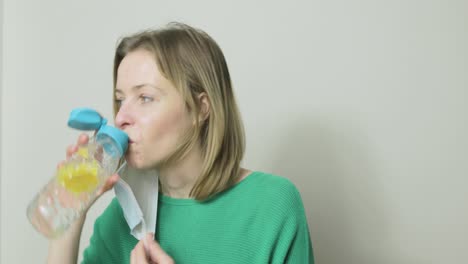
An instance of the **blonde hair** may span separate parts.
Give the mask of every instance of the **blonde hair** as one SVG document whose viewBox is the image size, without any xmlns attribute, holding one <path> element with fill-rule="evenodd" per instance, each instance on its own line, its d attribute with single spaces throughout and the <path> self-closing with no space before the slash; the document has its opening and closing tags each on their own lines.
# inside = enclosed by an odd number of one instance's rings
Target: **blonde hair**
<svg viewBox="0 0 468 264">
<path fill-rule="evenodd" d="M 245 134 L 239 110 L 236 102 L 226 61 L 221 50 L 215 41 L 206 32 L 181 23 L 172 22 L 162 29 L 144 31 L 121 39 L 118 44 L 115 54 L 113 71 L 114 87 L 114 93 L 116 84 L 118 67 L 125 56 L 130 52 L 141 49 L 151 52 L 155 56 L 155 60 L 161 72 L 165 78 L 172 82 L 183 98 L 195 121 L 195 125 L 178 147 L 164 163 L 167 164 L 179 161 L 193 148 L 195 144 L 200 143 L 203 157 L 202 172 L 191 191 L 190 196 L 198 200 L 205 200 L 235 184 L 238 180 L 240 175 L 240 164 L 245 151 Z M 199 121 L 201 106 L 197 96 L 205 92 L 210 104 L 210 110 L 206 119 Z M 114 103 L 114 116 L 118 111 L 118 105 Z"/>
</svg>

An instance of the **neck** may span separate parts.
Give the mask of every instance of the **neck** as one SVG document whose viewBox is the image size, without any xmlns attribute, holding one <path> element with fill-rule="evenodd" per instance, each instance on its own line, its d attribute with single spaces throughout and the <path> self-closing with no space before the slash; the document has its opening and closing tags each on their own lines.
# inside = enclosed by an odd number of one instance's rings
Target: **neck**
<svg viewBox="0 0 468 264">
<path fill-rule="evenodd" d="M 190 193 L 201 173 L 203 163 L 199 148 L 195 147 L 195 148 L 191 150 L 185 158 L 176 164 L 167 167 L 159 168 L 159 176 L 161 191 L 164 195 L 175 198 L 190 198 Z"/>
</svg>

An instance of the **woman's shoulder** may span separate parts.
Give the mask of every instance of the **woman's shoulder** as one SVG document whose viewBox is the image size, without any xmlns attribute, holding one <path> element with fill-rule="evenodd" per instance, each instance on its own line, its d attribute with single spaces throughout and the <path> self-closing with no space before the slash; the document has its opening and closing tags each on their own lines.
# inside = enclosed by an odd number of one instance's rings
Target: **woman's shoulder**
<svg viewBox="0 0 468 264">
<path fill-rule="evenodd" d="M 272 191 L 277 191 L 283 193 L 297 192 L 297 189 L 294 183 L 288 178 L 276 174 L 260 171 L 252 171 L 244 180 L 252 181 L 253 185 L 261 190 Z"/>
<path fill-rule="evenodd" d="M 231 196 L 231 199 L 227 199 L 233 204 L 229 205 L 234 208 L 238 208 L 239 217 L 247 217 L 249 220 L 254 214 L 255 221 L 262 224 L 269 223 L 283 223 L 292 219 L 295 221 L 300 218 L 304 218 L 305 211 L 301 196 L 297 187 L 290 179 L 276 174 L 262 171 L 253 171 L 239 183 L 234 189 L 232 195 L 227 194 L 226 198 Z"/>
<path fill-rule="evenodd" d="M 298 206 L 302 207 L 302 200 L 298 189 L 294 183 L 289 179 L 285 177 L 275 174 L 261 171 L 252 171 L 244 180 L 249 186 L 248 188 L 252 194 L 262 201 L 271 203 L 273 201 L 279 206 L 289 207 L 290 206 Z"/>
</svg>

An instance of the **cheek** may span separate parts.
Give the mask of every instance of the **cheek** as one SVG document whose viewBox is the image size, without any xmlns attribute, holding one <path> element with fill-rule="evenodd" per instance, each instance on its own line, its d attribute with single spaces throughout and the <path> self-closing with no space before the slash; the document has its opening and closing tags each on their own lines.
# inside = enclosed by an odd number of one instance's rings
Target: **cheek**
<svg viewBox="0 0 468 264">
<path fill-rule="evenodd" d="M 174 110 L 161 113 L 158 115 L 142 117 L 141 119 L 142 128 L 146 128 L 141 131 L 141 137 L 149 144 L 153 144 L 157 142 L 158 145 L 173 144 L 177 141 L 190 126 L 190 118 L 186 112 L 182 110 Z"/>
</svg>

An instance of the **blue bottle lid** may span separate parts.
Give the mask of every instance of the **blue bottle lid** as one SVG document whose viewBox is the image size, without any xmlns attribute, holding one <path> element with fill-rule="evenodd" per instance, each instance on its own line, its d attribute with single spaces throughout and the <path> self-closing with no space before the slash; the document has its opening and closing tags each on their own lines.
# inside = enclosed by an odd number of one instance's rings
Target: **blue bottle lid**
<svg viewBox="0 0 468 264">
<path fill-rule="evenodd" d="M 103 146 L 106 151 L 107 152 L 113 156 L 121 156 L 127 151 L 128 145 L 128 135 L 123 131 L 119 129 L 112 126 L 104 125 L 99 129 L 99 130 L 96 136 L 96 140 L 99 142 L 102 139 L 106 137 L 110 138 L 114 144 L 118 149 L 119 153 L 114 153 L 111 145 L 107 145 L 110 143 L 104 143 Z"/>
<path fill-rule="evenodd" d="M 68 126 L 76 129 L 85 131 L 90 130 L 99 130 L 102 125 L 107 123 L 107 120 L 102 117 L 98 112 L 93 109 L 89 108 L 76 108 L 71 111 L 68 122 Z"/>
<path fill-rule="evenodd" d="M 89 108 L 76 108 L 71 111 L 68 122 L 68 126 L 76 129 L 85 131 L 92 130 L 97 130 L 96 138 L 97 142 L 107 137 L 111 139 L 113 143 L 117 146 L 119 153 L 112 153 L 121 156 L 127 151 L 128 145 L 128 135 L 123 131 L 119 129 L 112 126 L 107 125 L 107 119 L 103 118 L 96 110 Z M 111 146 L 104 144 L 105 151 L 111 151 Z"/>
</svg>

